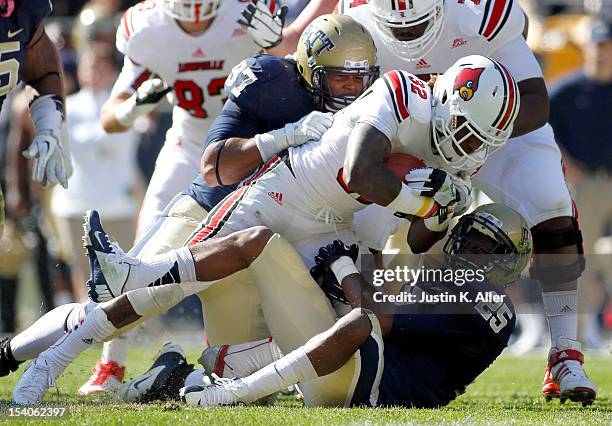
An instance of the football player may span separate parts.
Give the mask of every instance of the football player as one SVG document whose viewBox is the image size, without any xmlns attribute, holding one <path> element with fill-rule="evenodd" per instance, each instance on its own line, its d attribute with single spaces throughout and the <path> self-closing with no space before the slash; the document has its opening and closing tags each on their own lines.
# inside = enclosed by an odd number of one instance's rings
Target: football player
<svg viewBox="0 0 612 426">
<path fill-rule="evenodd" d="M 267 55 L 260 55 L 247 59 L 237 66 L 226 83 L 225 89 L 229 99 L 209 132 L 207 144 L 214 145 L 229 142 L 223 153 L 223 161 L 230 155 L 237 142 L 251 143 L 254 136 L 279 129 L 276 134 L 292 140 L 296 144 L 318 138 L 331 123 L 328 113 L 315 112 L 300 121 L 303 116 L 314 110 L 325 111 L 338 103 L 343 104 L 355 99 L 378 75 L 372 38 L 368 32 L 351 18 L 334 16 L 329 19 L 323 16 L 315 23 L 321 40 L 330 39 L 335 46 L 333 51 L 323 50 L 308 63 L 306 55 L 301 54 L 301 71 L 329 69 L 332 79 L 306 80 L 298 69 L 296 61 Z M 208 337 L 212 344 L 247 341 L 270 335 L 260 313 L 258 291 L 243 277 L 223 285 L 222 292 L 213 287 L 199 295 L 203 303 Z M 236 185 L 209 187 L 199 175 L 189 189 L 178 195 L 167 206 L 160 220 L 130 251 L 130 255 L 147 258 L 188 243 L 190 235 L 213 207 L 236 187 Z M 25 332 L 0 344 L 0 376 L 16 370 L 20 362 L 34 358 L 69 330 L 64 324 L 74 324 L 71 318 L 78 318 L 83 308 L 79 303 L 58 308 L 35 323 Z M 122 366 L 108 360 L 97 362 L 94 374 L 88 383 L 81 389 L 82 393 L 109 391 L 118 386 L 125 370 Z M 114 340 L 105 345 L 105 353 L 126 353 L 126 341 Z M 163 304 L 167 310 L 176 302 L 176 298 L 171 298 Z M 243 301 L 239 306 L 230 302 L 239 295 Z M 298 50 L 305 51 L 307 38 Z M 353 45 L 350 40 L 360 41 Z"/>
<path fill-rule="evenodd" d="M 66 188 L 72 169 L 66 136 L 63 132 L 64 118 L 64 97 L 63 72 L 57 49 L 46 33 L 41 21 L 52 12 L 52 3 L 47 0 L 0 0 L 0 63 L 4 77 L 0 86 L 0 109 L 9 92 L 22 81 L 27 84 L 31 99 L 29 107 L 35 130 L 35 136 L 29 148 L 23 152 L 24 156 L 34 160 L 32 175 L 34 181 L 50 185 L 59 183 Z M 0 236 L 4 225 L 4 198 L 0 189 Z"/>
<path fill-rule="evenodd" d="M 444 256 L 424 257 L 424 269 L 451 271 L 481 270 L 483 277 L 469 282 L 422 279 L 408 290 L 416 301 L 403 304 L 388 303 L 372 300 L 373 289 L 358 272 L 351 254 L 352 249 L 337 241 L 322 249 L 316 258 L 322 280 L 329 281 L 323 288 L 334 289 L 336 299 L 341 294 L 354 309 L 326 331 L 314 337 L 292 352 L 244 378 L 218 378 L 213 386 L 188 386 L 180 390 L 182 400 L 191 405 L 208 406 L 250 403 L 270 393 L 332 373 L 354 357 L 360 359 L 353 380 L 347 388 L 338 388 L 345 406 L 399 406 L 417 408 L 432 408 L 446 405 L 464 391 L 499 355 L 506 346 L 514 328 L 515 318 L 513 305 L 502 289 L 516 280 L 529 262 L 531 254 L 531 239 L 527 223 L 517 212 L 500 204 L 488 204 L 462 217 L 444 244 Z M 454 303 L 423 302 L 426 295 L 432 299 L 441 296 L 457 299 Z M 241 354 L 236 354 L 231 361 L 234 366 L 239 365 Z M 177 368 L 168 363 L 169 370 Z M 418 227 L 412 226 L 411 233 Z"/>
<path fill-rule="evenodd" d="M 551 336 L 551 347 L 542 390 L 545 396 L 578 401 L 585 388 L 594 397 L 597 388 L 583 370 L 583 355 L 577 337 L 577 281 L 585 268 L 581 233 L 578 225 L 576 209 L 564 179 L 561 155 L 548 120 L 548 96 L 540 67 L 525 40 L 528 21 L 518 2 L 510 0 L 464 1 L 427 0 L 415 2 L 376 0 L 367 1 L 341 0 L 337 6 L 336 11 L 352 16 L 372 32 L 378 51 L 378 61 L 382 71 L 401 69 L 417 74 L 443 73 L 458 57 L 471 54 L 485 54 L 503 63 L 517 80 L 523 101 L 512 134 L 513 140 L 473 176 L 474 185 L 495 201 L 506 204 L 521 213 L 529 223 L 533 237 L 535 256 L 530 275 L 540 281 L 545 309 Z M 318 0 L 317 7 L 324 12 L 327 1 Z M 252 25 L 257 27 L 260 22 L 255 20 Z M 313 9 L 302 13 L 311 15 Z M 298 17 L 296 25 L 303 21 Z"/>
<path fill-rule="evenodd" d="M 509 87 L 516 91 L 515 83 L 499 64 L 487 58 L 474 56 L 457 63 L 433 88 L 440 109 L 432 109 L 431 89 L 414 76 L 396 70 L 379 79 L 362 97 L 340 112 L 321 140 L 290 148 L 284 160 L 275 155 L 253 176 L 214 208 L 190 241 L 190 246 L 147 260 L 139 260 L 127 255 L 115 244 L 107 242 L 97 219 L 92 222 L 97 225 L 87 231 L 88 251 L 92 264 L 92 279 L 88 284 L 93 297 L 106 298 L 128 291 L 128 295 L 99 306 L 89 313 L 86 321 L 35 360 L 24 374 L 14 392 L 14 399 L 20 403 L 39 403 L 49 386 L 75 356 L 93 342 L 108 338 L 122 328 L 156 312 L 164 303 L 174 304 L 188 295 L 207 289 L 219 279 L 248 266 L 258 277 L 257 284 L 262 295 L 262 306 L 282 292 L 270 291 L 278 282 L 279 277 L 291 279 L 295 271 L 289 268 L 286 277 L 274 268 L 264 267 L 258 272 L 237 259 L 217 268 L 206 267 L 208 254 L 213 254 L 216 240 L 237 230 L 260 224 L 269 225 L 274 232 L 280 231 L 295 248 L 277 251 L 281 255 L 263 257 L 273 262 L 297 249 L 307 266 L 312 266 L 312 255 L 322 243 L 328 244 L 339 236 L 349 241 L 354 239 L 350 225 L 352 213 L 364 208 L 369 203 L 345 184 L 342 171 L 346 152 L 360 145 L 368 127 L 379 129 L 389 147 L 392 140 L 399 139 L 396 150 L 403 149 L 425 157 L 426 164 L 446 167 L 448 161 L 462 161 L 465 155 L 473 161 L 484 161 L 494 139 L 501 144 L 511 130 L 515 113 L 510 114 L 508 126 L 477 135 L 468 129 L 488 129 L 499 112 L 508 108 L 518 109 L 518 99 L 502 89 Z M 436 169 L 415 170 L 406 177 L 409 187 L 396 177 L 397 194 L 386 192 L 393 209 L 405 214 L 433 219 L 432 226 L 439 225 L 462 200 L 450 177 Z M 462 81 L 462 72 L 476 65 L 484 67 L 480 82 L 483 89 L 476 99 L 487 106 L 480 110 L 461 98 L 459 89 L 454 87 L 455 81 Z M 439 140 L 454 147 L 457 157 L 440 159 L 432 152 L 433 123 L 439 120 L 448 124 L 461 122 Z M 304 326 L 322 331 L 322 321 L 335 317 L 329 312 Z M 278 347 L 291 346 L 300 335 L 293 333 Z M 273 321 L 273 313 L 265 316 L 269 327 L 282 327 L 282 322 Z M 409 91 L 400 81 L 412 81 L 420 90 Z M 299 307 L 293 306 L 295 318 L 304 318 L 306 314 L 298 315 Z M 293 260 L 276 268 L 286 269 L 297 262 Z M 294 282 L 304 283 L 303 275 Z M 377 194 L 368 193 L 373 199 Z"/>
</svg>

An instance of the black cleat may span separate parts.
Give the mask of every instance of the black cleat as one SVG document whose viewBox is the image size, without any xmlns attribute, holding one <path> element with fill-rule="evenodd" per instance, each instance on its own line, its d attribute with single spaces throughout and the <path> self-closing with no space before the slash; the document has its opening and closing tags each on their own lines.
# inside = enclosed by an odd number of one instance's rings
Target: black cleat
<svg viewBox="0 0 612 426">
<path fill-rule="evenodd" d="M 0 341 L 0 377 L 4 377 L 17 370 L 19 366 L 23 361 L 19 361 L 15 360 L 12 354 L 10 346 L 11 338 L 5 338 Z"/>
</svg>

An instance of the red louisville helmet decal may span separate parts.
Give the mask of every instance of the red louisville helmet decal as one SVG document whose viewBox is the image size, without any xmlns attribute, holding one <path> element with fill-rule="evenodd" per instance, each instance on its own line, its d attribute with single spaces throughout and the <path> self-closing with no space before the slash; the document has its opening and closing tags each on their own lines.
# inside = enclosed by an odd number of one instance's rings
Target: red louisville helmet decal
<svg viewBox="0 0 612 426">
<path fill-rule="evenodd" d="M 463 100 L 468 101 L 473 97 L 474 93 L 478 88 L 478 84 L 480 76 L 485 68 L 463 68 L 457 75 L 454 82 L 453 93 L 458 90 L 460 96 Z"/>
</svg>

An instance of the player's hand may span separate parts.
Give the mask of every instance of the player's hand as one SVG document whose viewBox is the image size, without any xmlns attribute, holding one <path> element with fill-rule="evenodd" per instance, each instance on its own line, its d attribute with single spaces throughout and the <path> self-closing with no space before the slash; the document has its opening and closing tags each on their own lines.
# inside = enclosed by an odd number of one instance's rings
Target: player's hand
<svg viewBox="0 0 612 426">
<path fill-rule="evenodd" d="M 335 240 L 334 242 L 324 247 L 321 247 L 315 258 L 316 265 L 311 269 L 311 274 L 316 279 L 328 271 L 330 271 L 330 267 L 333 262 L 342 256 L 346 256 L 352 259 L 353 263 L 357 260 L 359 252 L 358 244 L 353 244 L 348 246 L 340 240 Z"/>
<path fill-rule="evenodd" d="M 457 191 L 458 200 L 454 206 L 453 216 L 459 216 L 464 214 L 469 208 L 472 202 L 471 191 L 472 190 L 470 182 L 468 181 L 453 178 L 453 182 Z"/>
<path fill-rule="evenodd" d="M 317 111 L 313 111 L 301 119 L 298 122 L 286 124 L 284 128 L 288 146 L 297 146 L 313 140 L 319 140 L 325 132 L 333 123 L 333 113 L 325 113 Z"/>
<path fill-rule="evenodd" d="M 404 179 L 408 186 L 414 190 L 420 196 L 433 198 L 440 206 L 445 207 L 457 202 L 459 199 L 458 191 L 450 176 L 442 170 L 426 167 L 411 170 Z"/>
<path fill-rule="evenodd" d="M 430 231 L 438 233 L 445 232 L 448 228 L 451 220 L 454 215 L 454 208 L 452 205 L 443 207 L 437 204 L 436 203 L 437 208 L 434 214 L 424 219 L 423 220 L 424 226 Z"/>
<path fill-rule="evenodd" d="M 154 110 L 157 105 L 169 91 L 173 88 L 167 85 L 161 78 L 152 78 L 142 83 L 135 93 L 117 107 L 115 113 L 115 117 L 120 124 L 127 128 L 131 127 L 135 120 L 139 117 L 148 114 Z"/>
<path fill-rule="evenodd" d="M 32 171 L 32 180 L 50 186 L 60 183 L 66 189 L 68 185 L 68 179 L 72 173 L 72 167 L 70 155 L 66 148 L 64 148 L 60 142 L 61 136 L 55 132 L 50 130 L 44 130 L 37 133 L 28 149 L 22 153 L 26 158 L 34 160 Z"/>
<path fill-rule="evenodd" d="M 285 17 L 289 8 L 285 5 L 280 5 L 278 0 L 252 0 L 242 12 L 242 17 L 237 21 L 249 34 L 257 45 L 265 49 L 273 48 L 281 42 L 282 38 L 282 32 L 285 22 Z"/>
</svg>

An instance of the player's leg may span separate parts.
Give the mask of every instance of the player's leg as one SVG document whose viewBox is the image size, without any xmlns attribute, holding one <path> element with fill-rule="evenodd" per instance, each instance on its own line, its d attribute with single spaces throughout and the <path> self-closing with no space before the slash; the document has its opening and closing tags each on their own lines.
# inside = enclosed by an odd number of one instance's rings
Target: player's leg
<svg viewBox="0 0 612 426">
<path fill-rule="evenodd" d="M 177 194 L 166 207 L 158 220 L 142 237 L 128 253 L 132 256 L 142 258 L 149 258 L 176 248 L 180 248 L 200 222 L 206 217 L 206 211 L 189 195 Z M 123 380 L 125 362 L 129 344 L 130 333 L 125 333 L 110 341 L 104 343 L 101 357 L 97 362 L 92 374 L 89 378 L 79 389 L 78 394 L 87 395 L 111 391 L 120 386 Z M 102 234 L 107 233 L 101 229 Z M 90 223 L 89 228 L 94 226 Z"/>
<path fill-rule="evenodd" d="M 194 152 L 186 146 L 181 145 L 178 139 L 168 137 L 157 158 L 154 171 L 146 191 L 139 215 L 136 236 L 137 241 L 141 239 L 151 227 L 153 227 L 175 195 L 179 193 L 189 186 L 199 169 L 200 153 Z"/>
<path fill-rule="evenodd" d="M 577 281 L 584 269 L 582 238 L 575 215 L 572 200 L 563 175 L 560 152 L 554 140 L 552 129 L 547 125 L 542 128 L 523 136 L 510 140 L 504 148 L 493 155 L 473 178 L 475 187 L 482 189 L 491 199 L 508 205 L 522 214 L 530 224 L 534 242 L 535 262 L 530 274 L 540 281 L 546 315 L 551 335 L 552 347 L 549 357 L 549 365 L 563 398 L 589 402 L 595 398 L 596 387 L 585 374 L 582 365 L 583 360 L 577 336 Z M 546 393 L 555 392 L 554 384 L 546 383 Z M 566 366 L 571 374 L 556 376 Z M 573 354 L 568 358 L 560 359 L 557 354 Z"/>
<path fill-rule="evenodd" d="M 0 377 L 8 375 L 11 371 L 16 371 L 18 367 L 22 362 L 35 358 L 42 352 L 47 349 L 67 332 L 73 329 L 85 315 L 84 311 L 86 304 L 75 303 L 71 303 L 55 308 L 47 313 L 24 331 L 11 338 L 2 339 L 0 342 Z"/>
<path fill-rule="evenodd" d="M 167 273 L 174 272 L 175 284 L 155 286 L 146 286 L 133 291 L 138 296 L 132 300 L 125 295 L 97 305 L 73 331 L 62 338 L 53 346 L 41 354 L 28 368 L 15 388 L 13 394 L 15 401 L 21 404 L 35 404 L 40 402 L 49 386 L 53 385 L 56 377 L 82 352 L 94 342 L 99 342 L 111 337 L 121 328 L 129 325 L 140 318 L 160 309 L 160 304 L 180 301 L 171 299 L 176 296 L 178 288 L 182 297 L 194 294 L 211 285 L 220 279 L 249 266 L 261 252 L 273 234 L 265 228 L 260 227 L 234 233 L 228 236 L 203 242 L 189 249 L 183 247 L 184 256 L 176 256 L 174 264 L 167 266 Z M 161 262 L 153 262 L 158 269 Z"/>
<path fill-rule="evenodd" d="M 350 362 L 353 366 L 354 380 L 343 383 L 345 389 L 338 389 L 340 397 L 335 404 L 328 400 L 324 405 L 353 405 L 362 404 L 375 405 L 376 401 L 375 397 L 382 368 L 381 362 L 383 351 L 380 327 L 374 314 L 358 308 L 353 310 L 328 329 L 314 336 L 305 343 L 285 356 L 262 368 L 258 371 L 241 379 L 220 379 L 212 386 L 195 386 L 187 387 L 180 392 L 184 401 L 191 405 L 208 406 L 234 404 L 239 402 L 250 403 L 275 392 L 299 383 L 303 385 L 321 378 L 330 375 Z"/>
</svg>

